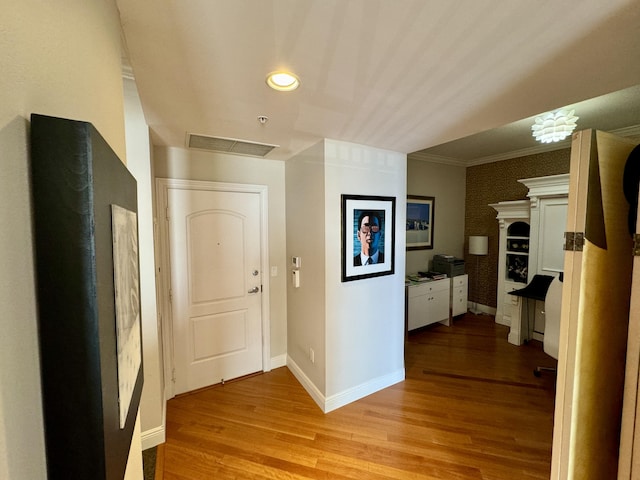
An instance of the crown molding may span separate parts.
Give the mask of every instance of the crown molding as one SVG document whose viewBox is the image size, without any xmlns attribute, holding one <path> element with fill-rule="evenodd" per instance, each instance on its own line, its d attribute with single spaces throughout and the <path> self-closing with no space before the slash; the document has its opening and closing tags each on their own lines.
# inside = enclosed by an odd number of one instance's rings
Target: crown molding
<svg viewBox="0 0 640 480">
<path fill-rule="evenodd" d="M 467 166 L 473 166 L 507 160 L 527 156 L 533 155 L 570 148 L 571 144 L 570 136 L 569 139 L 551 144 L 543 144 L 532 147 L 511 151 L 475 159 L 466 163 Z"/>
<path fill-rule="evenodd" d="M 463 160 L 455 159 L 457 158 L 436 155 L 428 154 L 420 152 L 415 152 L 407 155 L 407 160 L 414 160 L 426 162 L 445 164 L 465 167 L 469 164 Z"/>
<path fill-rule="evenodd" d="M 506 152 L 478 158 L 468 161 L 461 160 L 456 158 L 429 154 L 420 152 L 410 153 L 407 158 L 421 161 L 446 164 L 467 167 L 506 160 L 569 148 L 571 147 L 571 137 L 562 141 L 549 144 L 542 144 L 531 147 Z M 609 131 L 609 133 L 622 137 L 629 137 L 640 136 L 640 124 Z"/>
<path fill-rule="evenodd" d="M 623 137 L 640 136 L 640 124 L 638 125 L 637 125 L 626 127 L 611 131 L 610 133 Z"/>
<path fill-rule="evenodd" d="M 127 63 L 124 62 L 121 64 L 122 76 L 125 80 L 126 79 L 135 81 L 135 78 L 132 67 Z"/>
</svg>

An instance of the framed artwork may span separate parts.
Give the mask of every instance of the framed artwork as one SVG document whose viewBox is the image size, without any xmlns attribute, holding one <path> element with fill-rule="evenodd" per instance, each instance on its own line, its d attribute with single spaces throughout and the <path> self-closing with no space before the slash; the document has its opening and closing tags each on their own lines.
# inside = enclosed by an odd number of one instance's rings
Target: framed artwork
<svg viewBox="0 0 640 480">
<path fill-rule="evenodd" d="M 358 280 L 377 276 L 390 275 L 394 273 L 395 242 L 395 197 L 348 195 L 341 195 L 342 203 L 341 211 L 342 231 L 342 282 Z"/>
<path fill-rule="evenodd" d="M 44 430 L 48 479 L 122 480 L 125 475 L 143 387 L 144 367 L 141 346 L 137 221 L 137 185 L 135 179 L 94 126 L 86 122 L 31 114 L 31 182 L 33 190 L 34 236 L 37 276 L 38 321 Z"/>
<path fill-rule="evenodd" d="M 120 425 L 121 429 L 125 427 L 136 381 L 142 360 L 141 351 L 141 329 L 139 287 L 137 215 L 133 212 L 113 203 L 112 207 L 112 220 L 116 325 L 119 401 Z"/>
<path fill-rule="evenodd" d="M 433 249 L 434 218 L 435 198 L 426 196 L 407 196 L 407 203 L 406 228 L 406 246 L 407 250 L 412 250 Z"/>
</svg>

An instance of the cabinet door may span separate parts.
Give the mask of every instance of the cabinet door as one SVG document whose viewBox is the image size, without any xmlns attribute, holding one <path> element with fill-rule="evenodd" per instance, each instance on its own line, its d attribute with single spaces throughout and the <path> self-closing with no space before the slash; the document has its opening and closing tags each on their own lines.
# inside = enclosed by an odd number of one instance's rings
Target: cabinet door
<svg viewBox="0 0 640 480">
<path fill-rule="evenodd" d="M 449 320 L 450 280 L 448 279 L 433 282 L 429 293 L 428 316 L 428 324 L 439 322 L 445 320 Z"/>
<path fill-rule="evenodd" d="M 550 275 L 563 271 L 564 253 L 563 246 L 564 232 L 564 228 L 566 224 L 568 198 L 549 198 L 540 201 L 540 219 L 538 237 L 537 265 L 532 267 L 536 267 L 538 273 Z"/>
<path fill-rule="evenodd" d="M 420 327 L 426 325 L 427 312 L 428 308 L 428 290 L 425 285 L 413 285 L 408 287 L 408 314 L 407 327 L 409 331 Z"/>
</svg>

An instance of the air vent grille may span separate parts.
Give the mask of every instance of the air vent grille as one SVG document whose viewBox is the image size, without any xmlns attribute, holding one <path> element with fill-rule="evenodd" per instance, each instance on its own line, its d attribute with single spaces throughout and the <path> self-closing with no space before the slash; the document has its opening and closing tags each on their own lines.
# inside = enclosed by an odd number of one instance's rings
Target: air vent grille
<svg viewBox="0 0 640 480">
<path fill-rule="evenodd" d="M 230 153 L 249 156 L 264 157 L 279 145 L 274 145 L 264 144 L 242 140 L 208 136 L 193 134 L 188 134 L 187 141 L 187 146 L 190 148 L 213 151 Z"/>
</svg>

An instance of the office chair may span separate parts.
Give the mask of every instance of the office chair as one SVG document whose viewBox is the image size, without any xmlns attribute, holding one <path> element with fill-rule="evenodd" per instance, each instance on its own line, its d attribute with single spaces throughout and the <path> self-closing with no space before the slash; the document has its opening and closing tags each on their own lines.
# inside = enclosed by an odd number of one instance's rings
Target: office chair
<svg viewBox="0 0 640 480">
<path fill-rule="evenodd" d="M 559 348 L 559 337 L 561 313 L 562 289 L 563 284 L 560 277 L 555 277 L 550 284 L 545 297 L 545 327 L 543 343 L 544 352 L 557 360 Z M 556 368 L 539 366 L 534 369 L 534 375 L 539 377 L 542 371 L 556 371 Z"/>
</svg>

